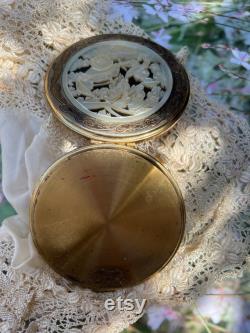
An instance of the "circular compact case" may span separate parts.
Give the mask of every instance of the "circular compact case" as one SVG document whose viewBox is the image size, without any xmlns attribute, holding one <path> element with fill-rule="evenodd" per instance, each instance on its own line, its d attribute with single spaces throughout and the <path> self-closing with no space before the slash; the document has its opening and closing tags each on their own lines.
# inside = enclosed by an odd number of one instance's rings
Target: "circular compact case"
<svg viewBox="0 0 250 333">
<path fill-rule="evenodd" d="M 175 254 L 183 237 L 185 222 L 185 211 L 183 199 L 178 186 L 169 172 L 161 163 L 151 156 L 135 148 L 135 142 L 156 136 L 170 129 L 184 112 L 189 96 L 189 82 L 187 74 L 182 66 L 169 51 L 149 40 L 134 36 L 116 34 L 97 36 L 81 40 L 68 48 L 53 62 L 47 73 L 45 83 L 45 91 L 48 102 L 58 119 L 71 129 L 92 140 L 89 146 L 75 150 L 59 159 L 45 172 L 33 194 L 30 211 L 31 229 L 34 242 L 41 256 L 56 272 L 86 288 L 98 291 L 106 291 L 133 286 L 142 282 L 164 267 Z"/>
</svg>

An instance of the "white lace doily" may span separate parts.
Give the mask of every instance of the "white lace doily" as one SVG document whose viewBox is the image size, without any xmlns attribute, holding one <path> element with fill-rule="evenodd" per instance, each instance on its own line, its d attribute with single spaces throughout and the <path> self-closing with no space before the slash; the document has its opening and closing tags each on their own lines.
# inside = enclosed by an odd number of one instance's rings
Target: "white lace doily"
<svg viewBox="0 0 250 333">
<path fill-rule="evenodd" d="M 114 293 L 96 293 L 76 287 L 53 272 L 45 265 L 31 271 L 19 270 L 12 266 L 13 256 L 16 250 L 12 237 L 2 227 L 0 231 L 0 332 L 110 332 L 119 332 L 139 318 L 136 313 L 116 310 L 111 312 L 105 311 L 104 302 L 107 298 L 116 298 L 120 295 L 124 298 L 147 298 L 149 303 L 157 303 L 180 304 L 193 301 L 209 287 L 215 280 L 238 276 L 247 262 L 250 249 L 249 212 L 250 173 L 249 158 L 250 129 L 246 120 L 235 114 L 208 100 L 197 81 L 190 74 L 191 88 L 191 97 L 187 108 L 177 125 L 167 134 L 158 139 L 138 144 L 139 148 L 147 151 L 161 159 L 168 167 L 177 181 L 182 191 L 186 205 L 187 221 L 185 237 L 177 254 L 165 269 L 143 284 L 128 290 L 121 290 Z M 85 0 L 2 0 L 0 10 L 0 98 L 1 112 L 7 119 L 11 115 L 28 121 L 32 117 L 36 117 L 43 127 L 44 137 L 54 159 L 77 147 L 88 144 L 88 140 L 70 131 L 53 118 L 45 100 L 43 85 L 44 74 L 52 60 L 66 47 L 79 39 L 100 33 L 119 32 L 140 35 L 145 35 L 139 28 L 121 21 L 107 22 L 106 18 L 109 2 L 104 0 L 95 1 Z M 23 243 L 28 242 L 29 235 L 24 233 L 28 221 L 24 221 Z M 185 48 L 178 55 L 179 61 L 184 61 Z M 15 217 L 8 222 L 15 224 Z"/>
</svg>

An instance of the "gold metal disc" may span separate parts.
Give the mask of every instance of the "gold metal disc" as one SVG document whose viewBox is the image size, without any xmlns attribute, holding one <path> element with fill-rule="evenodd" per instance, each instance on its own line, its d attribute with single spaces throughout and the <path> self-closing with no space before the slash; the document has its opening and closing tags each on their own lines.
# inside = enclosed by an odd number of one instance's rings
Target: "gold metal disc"
<svg viewBox="0 0 250 333">
<path fill-rule="evenodd" d="M 122 146 L 105 144 L 91 146 L 77 150 L 61 158 L 46 171 L 34 193 L 30 212 L 32 233 L 35 244 L 40 254 L 55 271 L 85 288 L 89 288 L 96 291 L 104 291 L 133 286 L 140 283 L 164 267 L 177 251 L 183 235 L 185 220 L 185 211 L 182 196 L 176 184 L 166 169 L 154 159 L 148 155 L 137 150 Z"/>
</svg>

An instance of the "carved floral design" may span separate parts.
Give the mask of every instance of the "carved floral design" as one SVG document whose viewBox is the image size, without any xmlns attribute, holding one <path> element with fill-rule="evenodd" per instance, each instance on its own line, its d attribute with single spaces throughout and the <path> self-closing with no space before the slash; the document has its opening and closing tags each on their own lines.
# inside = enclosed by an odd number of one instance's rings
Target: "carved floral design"
<svg viewBox="0 0 250 333">
<path fill-rule="evenodd" d="M 167 99 L 167 92 L 172 88 L 167 85 L 166 74 L 161 63 L 141 51 L 136 51 L 127 47 L 116 47 L 112 46 L 112 53 L 107 47 L 101 48 L 96 48 L 94 53 L 91 57 L 87 54 L 82 53 L 78 58 L 74 60 L 67 73 L 67 87 L 71 95 L 83 108 L 96 114 L 111 117 L 122 117 L 153 113 L 158 110 L 163 99 Z"/>
</svg>

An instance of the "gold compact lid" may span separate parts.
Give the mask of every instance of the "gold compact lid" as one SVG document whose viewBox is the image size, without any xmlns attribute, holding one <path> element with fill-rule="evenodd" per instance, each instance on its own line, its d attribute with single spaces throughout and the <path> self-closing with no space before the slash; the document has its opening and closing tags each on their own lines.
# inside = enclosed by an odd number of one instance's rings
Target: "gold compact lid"
<svg viewBox="0 0 250 333">
<path fill-rule="evenodd" d="M 92 289 L 96 291 L 105 291 L 133 286 L 145 280 L 164 267 L 175 254 L 183 236 L 185 217 L 185 211 L 182 196 L 177 186 L 168 172 L 162 165 L 150 156 L 142 152 L 124 146 L 101 144 L 78 149 L 63 157 L 53 164 L 42 177 L 38 186 L 34 193 L 30 212 L 31 230 L 36 247 L 44 259 L 56 272 L 86 288 Z"/>
<path fill-rule="evenodd" d="M 58 56 L 50 67 L 46 75 L 45 88 L 47 99 L 52 109 L 56 115 L 66 126 L 79 133 L 94 140 L 110 142 L 132 142 L 148 138 L 159 134 L 171 128 L 183 113 L 189 97 L 189 81 L 185 70 L 170 51 L 149 40 L 140 37 L 118 34 L 112 35 L 108 34 L 88 38 L 75 43 Z"/>
</svg>

